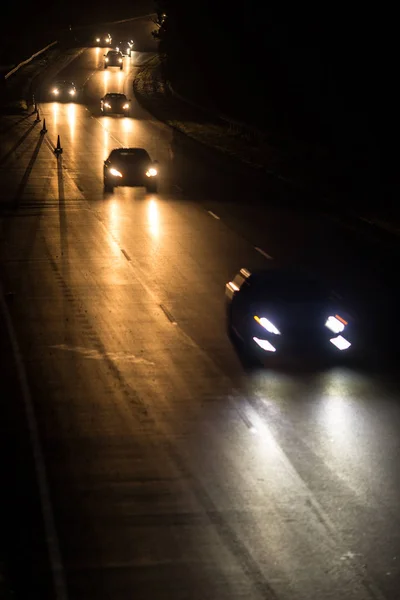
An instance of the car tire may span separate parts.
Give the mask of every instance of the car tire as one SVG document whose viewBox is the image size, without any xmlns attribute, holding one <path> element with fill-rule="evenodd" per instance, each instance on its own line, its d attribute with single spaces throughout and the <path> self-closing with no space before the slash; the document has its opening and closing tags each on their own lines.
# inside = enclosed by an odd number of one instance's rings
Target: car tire
<svg viewBox="0 0 400 600">
<path fill-rule="evenodd" d="M 150 184 L 146 186 L 146 188 L 148 193 L 157 193 L 158 189 L 158 185 L 156 184 Z"/>
<path fill-rule="evenodd" d="M 120 70 L 123 70 L 123 68 L 124 67 L 120 66 Z"/>
<path fill-rule="evenodd" d="M 106 65 L 104 65 L 104 69 L 107 69 L 109 67 Z"/>
<path fill-rule="evenodd" d="M 104 191 L 109 193 L 113 193 L 114 189 L 114 185 L 113 187 L 108 181 L 104 180 Z"/>
</svg>

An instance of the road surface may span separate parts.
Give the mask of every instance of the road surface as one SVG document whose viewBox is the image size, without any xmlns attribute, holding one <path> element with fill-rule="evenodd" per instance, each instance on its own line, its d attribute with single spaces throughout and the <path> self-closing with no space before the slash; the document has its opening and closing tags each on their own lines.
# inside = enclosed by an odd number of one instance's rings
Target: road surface
<svg viewBox="0 0 400 600">
<path fill-rule="evenodd" d="M 58 104 L 46 101 L 47 80 L 39 90 L 41 123 L 34 124 L 35 117 L 4 119 L 1 132 L 1 185 L 0 274 L 5 297 L 1 319 L 3 362 L 2 396 L 8 400 L 8 444 L 40 466 L 35 486 L 26 475 L 30 462 L 7 474 L 18 486 L 10 528 L 28 527 L 20 534 L 19 572 L 31 577 L 43 596 L 57 597 L 40 585 L 45 571 L 40 540 L 22 542 L 31 532 L 37 496 L 48 490 L 43 530 L 60 599 L 193 599 L 344 600 L 397 599 L 400 587 L 399 454 L 400 410 L 396 380 L 386 375 L 348 369 L 303 370 L 246 370 L 225 333 L 223 285 L 241 266 L 256 267 L 295 261 L 327 271 L 358 303 L 367 288 L 379 299 L 380 289 L 369 269 L 376 256 L 371 248 L 366 260 L 353 233 L 317 216 L 280 208 L 276 184 L 264 190 L 265 206 L 248 183 L 202 163 L 201 154 L 180 153 L 175 134 L 133 103 L 132 118 L 102 117 L 98 100 L 107 91 L 125 92 L 132 98 L 132 79 L 151 51 L 151 42 L 125 61 L 123 72 L 102 69 L 102 50 L 85 49 L 57 78 L 72 79 L 81 90 L 78 104 Z M 147 195 L 144 190 L 123 188 L 103 194 L 102 162 L 114 146 L 143 146 L 161 165 L 161 187 L 158 195 Z M 38 432 L 32 455 L 25 429 Z M 57 160 L 53 151 L 58 135 L 64 152 Z M 34 408 L 22 425 L 23 407 Z M 35 549 L 35 564 L 23 563 Z M 48 132 L 40 135 L 44 117 Z"/>
</svg>

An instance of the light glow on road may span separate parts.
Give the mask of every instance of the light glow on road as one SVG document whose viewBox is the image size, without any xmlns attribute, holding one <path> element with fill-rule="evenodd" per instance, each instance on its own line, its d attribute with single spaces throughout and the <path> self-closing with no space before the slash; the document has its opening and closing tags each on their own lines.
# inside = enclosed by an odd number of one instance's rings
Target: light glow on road
<svg viewBox="0 0 400 600">
<path fill-rule="evenodd" d="M 105 128 L 103 128 L 103 160 L 107 159 L 110 153 L 110 136 L 109 131 Z M 108 120 L 108 117 L 104 118 Z"/>
<path fill-rule="evenodd" d="M 342 451 L 352 438 L 352 421 L 355 416 L 355 407 L 350 402 L 351 390 L 349 390 L 349 383 L 348 378 L 344 372 L 334 370 L 325 375 L 326 382 L 322 392 L 322 397 L 319 406 L 319 418 L 324 428 L 329 439 L 336 443 L 340 441 Z"/>
<path fill-rule="evenodd" d="M 55 102 L 53 103 L 52 104 L 52 110 L 53 122 L 54 126 L 57 126 L 58 124 L 59 104 Z"/>
<path fill-rule="evenodd" d="M 157 203 L 154 199 L 151 199 L 148 206 L 148 214 L 149 230 L 151 234 L 154 238 L 158 238 L 160 233 L 159 209 Z"/>
<path fill-rule="evenodd" d="M 77 122 L 76 115 L 76 105 L 72 103 L 68 104 L 67 111 L 68 122 L 71 139 L 73 141 L 75 136 L 76 128 L 76 120 Z"/>
<path fill-rule="evenodd" d="M 122 126 L 124 133 L 131 133 L 133 130 L 133 120 L 129 118 L 125 117 L 122 120 Z M 124 143 L 128 146 L 130 145 L 129 138 L 127 138 Z"/>
<path fill-rule="evenodd" d="M 108 91 L 110 75 L 109 71 L 105 70 L 103 73 L 103 95 L 104 95 L 109 92 Z"/>
<path fill-rule="evenodd" d="M 117 199 L 112 199 L 109 204 L 109 223 L 110 231 L 114 234 L 118 234 L 121 220 L 120 212 L 120 208 Z"/>
</svg>

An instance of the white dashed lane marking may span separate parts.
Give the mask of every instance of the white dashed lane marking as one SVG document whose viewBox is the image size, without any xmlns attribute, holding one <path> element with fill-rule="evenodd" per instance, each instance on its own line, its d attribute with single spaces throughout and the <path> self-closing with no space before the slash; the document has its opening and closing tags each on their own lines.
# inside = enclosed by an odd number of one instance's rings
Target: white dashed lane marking
<svg viewBox="0 0 400 600">
<path fill-rule="evenodd" d="M 254 247 L 256 248 L 254 249 L 262 255 L 269 260 L 273 260 L 273 257 L 271 256 L 262 249 L 258 247 Z"/>
</svg>

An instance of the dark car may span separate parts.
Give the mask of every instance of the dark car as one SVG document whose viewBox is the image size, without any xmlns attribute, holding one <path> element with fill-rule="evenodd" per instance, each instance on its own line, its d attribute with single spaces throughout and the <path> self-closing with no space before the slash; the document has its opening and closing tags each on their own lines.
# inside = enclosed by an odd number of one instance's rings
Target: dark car
<svg viewBox="0 0 400 600">
<path fill-rule="evenodd" d="M 122 114 L 126 116 L 129 115 L 131 104 L 130 100 L 126 96 L 125 94 L 119 93 L 107 93 L 101 100 L 101 110 L 103 114 Z"/>
<path fill-rule="evenodd" d="M 105 59 L 104 66 L 105 69 L 109 67 L 119 67 L 122 71 L 123 67 L 123 56 L 121 52 L 114 50 L 110 50 L 106 55 L 104 55 Z"/>
<path fill-rule="evenodd" d="M 119 41 L 116 45 L 115 49 L 123 54 L 123 56 L 127 56 L 130 57 L 133 51 L 133 42 L 130 40 L 126 40 L 124 41 Z"/>
<path fill-rule="evenodd" d="M 225 287 L 228 332 L 235 338 L 239 338 L 245 345 L 246 349 L 264 360 L 268 356 L 278 355 L 282 357 L 332 357 L 340 355 L 351 355 L 354 350 L 354 319 L 343 306 L 341 298 L 314 276 L 295 269 L 276 269 L 251 272 L 243 268 Z"/>
<path fill-rule="evenodd" d="M 66 101 L 71 102 L 75 101 L 78 93 L 76 87 L 74 83 L 69 81 L 57 81 L 51 86 L 50 90 L 50 94 L 53 99 L 59 101 Z"/>
<path fill-rule="evenodd" d="M 151 193 L 156 193 L 158 188 L 158 161 L 152 161 L 146 150 L 142 148 L 117 148 L 112 150 L 108 158 L 104 163 L 104 190 L 113 192 L 113 188 L 118 186 L 139 187 L 146 187 L 147 191 Z"/>
<path fill-rule="evenodd" d="M 102 33 L 104 34 L 100 34 L 96 35 L 93 42 L 95 46 L 102 47 L 107 46 L 111 46 L 112 42 L 112 36 L 108 33 Z"/>
</svg>

